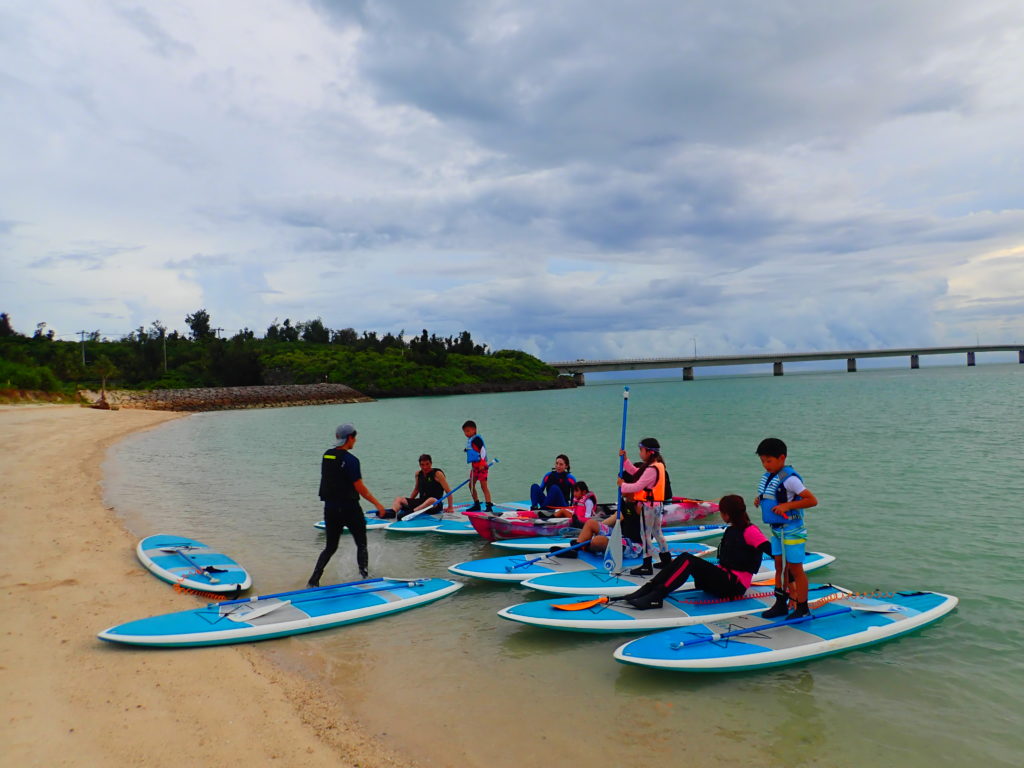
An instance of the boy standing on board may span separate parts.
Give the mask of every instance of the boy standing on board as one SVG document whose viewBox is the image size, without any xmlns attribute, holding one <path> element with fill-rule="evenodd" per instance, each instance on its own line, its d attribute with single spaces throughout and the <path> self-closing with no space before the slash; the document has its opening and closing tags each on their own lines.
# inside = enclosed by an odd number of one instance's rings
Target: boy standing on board
<svg viewBox="0 0 1024 768">
<path fill-rule="evenodd" d="M 324 518 L 326 526 L 326 544 L 318 558 L 315 568 L 307 583 L 307 588 L 317 587 L 327 564 L 336 551 L 344 528 L 348 527 L 357 548 L 357 562 L 361 578 L 366 579 L 368 575 L 368 555 L 365 517 L 358 502 L 360 496 L 373 504 L 380 516 L 384 516 L 384 508 L 363 483 L 359 460 L 349 452 L 356 442 L 357 432 L 352 424 L 343 424 L 337 427 L 335 446 L 326 450 L 322 456 L 319 495 L 324 504 Z"/>
<path fill-rule="evenodd" d="M 475 484 L 479 481 L 485 499 L 487 512 L 493 512 L 493 507 L 487 481 L 488 477 L 488 467 L 486 449 L 482 436 L 478 434 L 475 422 L 468 419 L 461 427 L 467 439 L 467 445 L 465 449 L 467 461 L 470 465 L 470 480 L 469 487 L 474 503 L 468 511 L 480 512 L 481 508 Z"/>
<path fill-rule="evenodd" d="M 772 527 L 771 546 L 775 564 L 775 604 L 760 615 L 764 618 L 778 618 L 788 614 L 790 599 L 796 603 L 795 610 L 787 615 L 787 620 L 809 614 L 807 602 L 808 580 L 803 568 L 807 533 L 803 518 L 803 510 L 816 506 L 818 502 L 792 467 L 786 464 L 787 446 L 781 439 L 767 438 L 760 442 L 756 451 L 765 470 L 753 504 L 761 509 L 763 522 Z"/>
</svg>

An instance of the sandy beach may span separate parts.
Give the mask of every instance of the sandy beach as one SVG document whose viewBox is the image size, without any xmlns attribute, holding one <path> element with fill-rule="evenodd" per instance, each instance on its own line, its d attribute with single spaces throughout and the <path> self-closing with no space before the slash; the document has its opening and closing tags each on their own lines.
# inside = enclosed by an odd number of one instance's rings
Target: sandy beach
<svg viewBox="0 0 1024 768">
<path fill-rule="evenodd" d="M 413 765 L 367 736 L 337 697 L 302 678 L 272 667 L 258 650 L 245 646 L 169 651 L 121 648 L 99 642 L 95 632 L 123 621 L 201 604 L 202 599 L 176 594 L 142 568 L 134 555 L 135 542 L 102 499 L 101 466 L 109 446 L 129 433 L 156 426 L 180 414 L 140 410 L 101 411 L 72 406 L 0 406 L 3 537 L 0 546 L 0 589 L 4 622 L 0 640 L 1 763 L 10 766 L 177 766 L 184 764 L 231 766 L 283 765 L 372 767 Z"/>
</svg>

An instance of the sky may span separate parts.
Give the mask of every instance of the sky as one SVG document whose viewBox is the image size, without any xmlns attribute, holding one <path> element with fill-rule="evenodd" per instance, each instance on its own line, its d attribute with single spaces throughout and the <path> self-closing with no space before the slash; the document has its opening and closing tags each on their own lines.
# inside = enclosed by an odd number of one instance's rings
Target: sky
<svg viewBox="0 0 1024 768">
<path fill-rule="evenodd" d="M 1024 342 L 1024 2 L 749 0 L 558 0 L 288 1 L 7 0 L 0 8 L 0 308 L 22 334 L 44 321 L 61 339 L 96 330 L 113 339 L 155 322 L 186 332 L 185 316 L 203 307 L 223 334 L 319 318 L 330 328 L 450 335 L 466 330 L 492 349 L 522 349 L 548 361 L 946 345 Z"/>
</svg>

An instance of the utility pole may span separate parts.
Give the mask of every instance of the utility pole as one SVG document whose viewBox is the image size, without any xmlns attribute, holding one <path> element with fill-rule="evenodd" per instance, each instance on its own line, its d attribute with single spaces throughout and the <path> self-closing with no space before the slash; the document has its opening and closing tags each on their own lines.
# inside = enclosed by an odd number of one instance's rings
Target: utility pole
<svg viewBox="0 0 1024 768">
<path fill-rule="evenodd" d="M 215 337 L 219 339 L 219 336 L 220 332 L 224 330 L 223 328 L 215 328 L 211 330 L 213 330 L 215 334 Z"/>
<path fill-rule="evenodd" d="M 80 343 L 82 355 L 82 364 L 84 369 L 86 362 L 84 340 L 86 332 L 83 330 L 78 332 L 81 338 Z"/>
<path fill-rule="evenodd" d="M 166 329 L 162 330 L 163 363 L 164 373 L 167 373 L 167 363 L 166 340 Z"/>
</svg>

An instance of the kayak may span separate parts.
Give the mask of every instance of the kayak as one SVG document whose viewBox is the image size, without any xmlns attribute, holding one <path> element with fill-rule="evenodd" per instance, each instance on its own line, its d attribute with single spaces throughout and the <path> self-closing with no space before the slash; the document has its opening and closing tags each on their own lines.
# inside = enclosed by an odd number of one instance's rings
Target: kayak
<svg viewBox="0 0 1024 768">
<path fill-rule="evenodd" d="M 599 569 L 603 572 L 603 554 L 578 550 L 578 558 L 569 558 L 557 557 L 552 554 L 531 556 L 520 554 L 501 557 L 480 559 L 454 564 L 447 569 L 452 573 L 490 581 L 509 582 L 519 582 L 539 576 L 559 573 L 584 572 Z M 711 547 L 698 543 L 684 543 L 670 547 L 670 552 L 675 556 L 685 551 L 701 557 L 709 555 L 716 550 Z M 636 567 L 642 562 L 641 558 L 623 558 L 623 564 L 627 567 Z"/>
<path fill-rule="evenodd" d="M 439 514 L 428 514 L 424 512 L 410 519 L 406 518 L 396 521 L 392 519 L 389 524 L 385 526 L 386 530 L 399 533 L 418 533 L 438 531 L 444 526 L 447 533 L 468 528 L 467 534 L 475 533 L 467 516 L 490 514 L 483 512 L 469 512 L 465 511 L 472 505 L 464 503 L 454 506 L 455 514 L 450 517 L 447 513 Z M 512 502 L 494 505 L 494 510 L 506 514 L 513 515 L 517 514 L 525 507 L 529 506 L 529 502 Z M 446 523 L 452 523 L 446 527 Z"/>
<path fill-rule="evenodd" d="M 667 596 L 661 608 L 638 609 L 621 599 L 561 597 L 518 604 L 499 610 L 498 615 L 506 619 L 524 624 L 551 629 L 593 633 L 646 632 L 713 621 L 720 621 L 736 616 L 762 612 L 774 603 L 774 589 L 769 587 L 752 587 L 740 598 L 728 600 L 697 589 L 678 591 Z M 833 595 L 849 594 L 848 590 L 830 585 L 813 585 L 808 586 L 810 601 Z"/>
<path fill-rule="evenodd" d="M 632 576 L 625 572 L 617 575 L 608 573 L 603 569 L 572 574 L 565 573 L 541 575 L 522 581 L 523 586 L 543 592 L 566 595 L 597 595 L 619 596 L 630 594 L 652 577 Z M 805 572 L 810 572 L 834 562 L 835 557 L 831 554 L 807 552 L 804 568 Z M 765 555 L 761 568 L 754 578 L 754 583 L 774 580 L 774 561 Z M 692 579 L 683 584 L 681 588 L 692 588 Z M 718 562 L 713 558 L 709 558 L 709 562 Z"/>
<path fill-rule="evenodd" d="M 141 619 L 109 628 L 97 634 L 100 639 L 111 642 L 150 647 L 192 647 L 256 641 L 315 631 L 371 619 L 424 605 L 446 596 L 461 588 L 462 584 L 448 580 L 431 578 L 415 580 L 376 578 L 357 582 L 314 588 L 212 604 L 200 608 Z"/>
<path fill-rule="evenodd" d="M 509 539 L 491 542 L 494 546 L 508 550 L 538 552 L 549 551 L 551 546 L 561 545 L 568 546 L 579 532 L 578 528 L 572 528 L 562 536 L 538 536 L 526 538 Z M 721 535 L 727 526 L 723 524 L 709 524 L 703 525 L 676 527 L 661 529 L 668 543 L 701 540 Z"/>
<path fill-rule="evenodd" d="M 857 597 L 827 603 L 812 610 L 810 615 L 796 619 L 768 620 L 754 614 L 704 624 L 672 629 L 638 638 L 617 648 L 613 658 L 624 663 L 677 671 L 718 672 L 761 669 L 811 660 L 857 648 L 865 647 L 905 635 L 940 619 L 956 607 L 958 598 L 940 593 L 907 591 L 881 597 Z"/>
<path fill-rule="evenodd" d="M 231 558 L 196 540 L 176 535 L 158 534 L 141 539 L 136 548 L 136 554 L 142 564 L 158 578 L 166 582 L 194 590 L 219 593 L 246 590 L 252 585 L 252 578 L 243 567 Z"/>
</svg>

